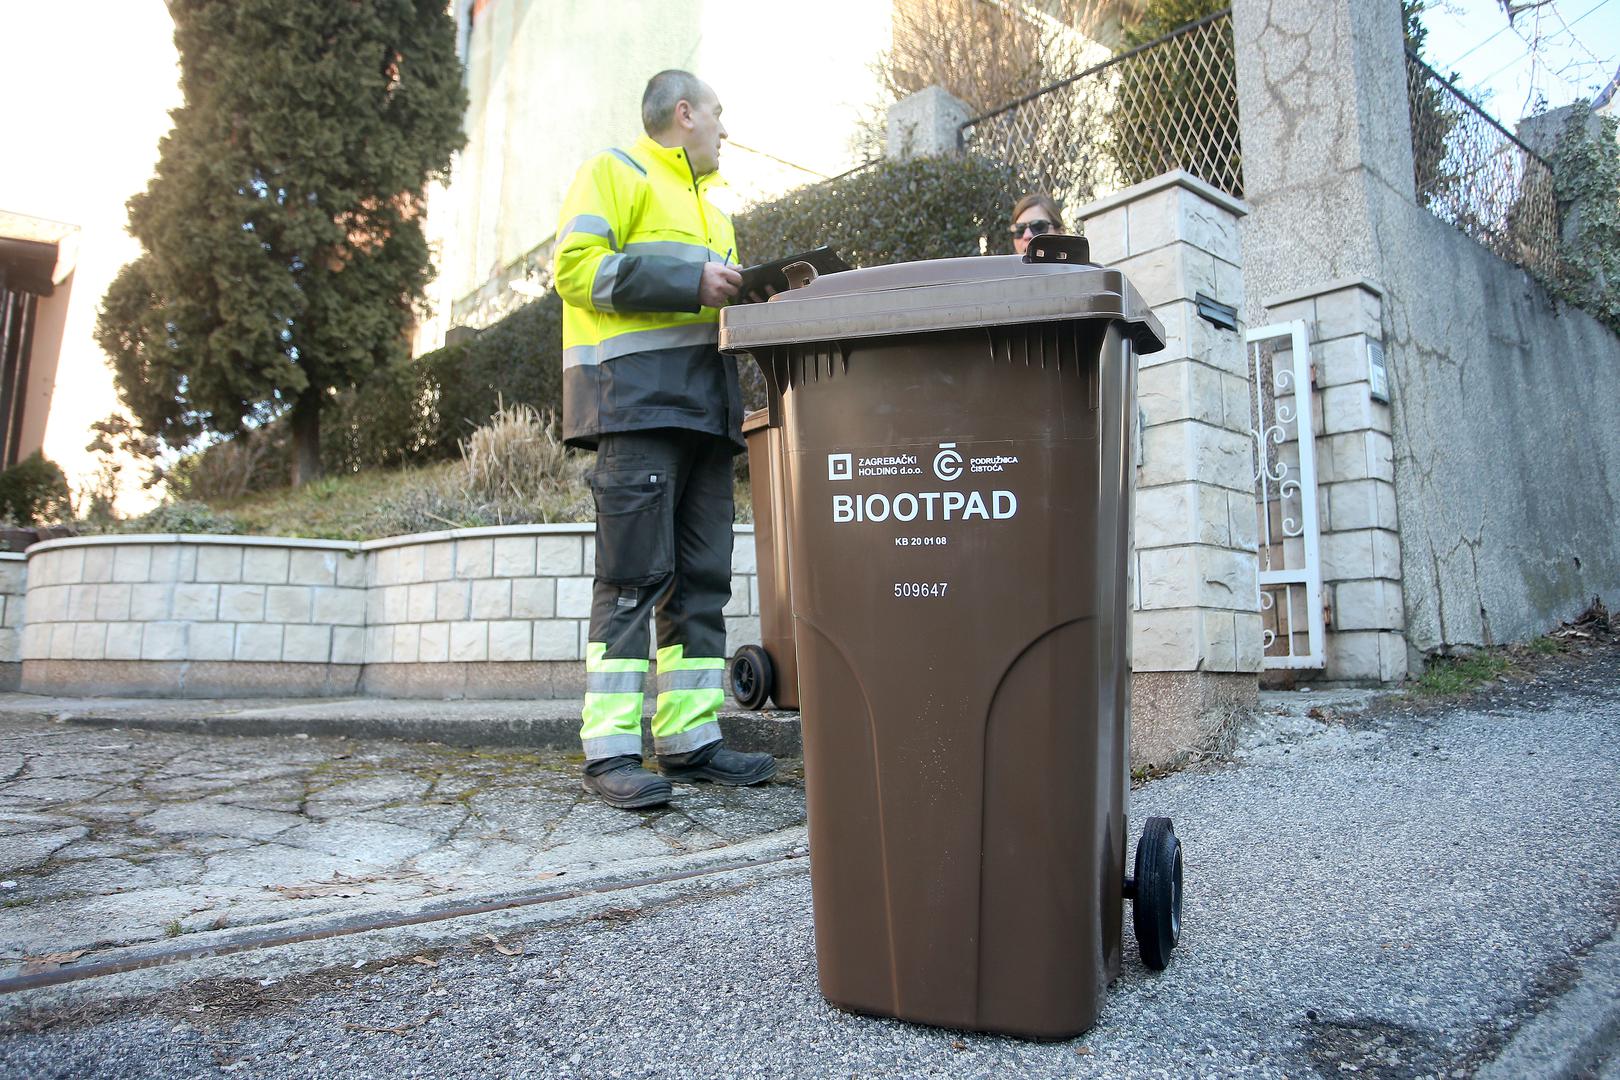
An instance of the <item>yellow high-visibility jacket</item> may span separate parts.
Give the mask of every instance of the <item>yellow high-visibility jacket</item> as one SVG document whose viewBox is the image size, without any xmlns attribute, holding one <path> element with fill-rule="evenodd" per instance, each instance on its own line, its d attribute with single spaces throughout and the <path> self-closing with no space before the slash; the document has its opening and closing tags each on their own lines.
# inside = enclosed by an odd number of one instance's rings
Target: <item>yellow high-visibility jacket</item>
<svg viewBox="0 0 1620 1080">
<path fill-rule="evenodd" d="M 564 439 L 571 444 L 594 449 L 600 434 L 658 428 L 685 428 L 731 438 L 740 451 L 744 446 L 740 431 L 742 411 L 735 360 L 717 352 L 718 310 L 699 307 L 698 294 L 702 263 L 737 260 L 732 222 L 705 194 L 719 179 L 717 172 L 694 180 L 684 148 L 666 148 L 645 135 L 630 148 L 605 150 L 588 161 L 578 173 L 564 202 L 554 255 L 554 284 L 563 301 L 563 360 Z"/>
</svg>

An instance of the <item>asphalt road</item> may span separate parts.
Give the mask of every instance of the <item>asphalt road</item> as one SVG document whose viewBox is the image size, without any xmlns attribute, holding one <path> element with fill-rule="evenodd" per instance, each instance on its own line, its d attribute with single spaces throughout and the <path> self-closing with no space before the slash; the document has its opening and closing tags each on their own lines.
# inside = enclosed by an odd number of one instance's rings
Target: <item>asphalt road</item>
<svg viewBox="0 0 1620 1080">
<path fill-rule="evenodd" d="M 754 867 L 555 905 L 349 937 L 311 950 L 277 949 L 0 999 L 0 1075 L 37 1077 L 333 1076 L 764 1077 L 1324 1077 L 1615 1076 L 1620 956 L 1614 941 L 1620 898 L 1620 654 L 1609 650 L 1448 706 L 1384 704 L 1349 720 L 1269 715 L 1236 760 L 1154 781 L 1132 793 L 1132 820 L 1168 813 L 1186 847 L 1185 937 L 1167 971 L 1151 974 L 1130 956 L 1095 1030 L 1076 1041 L 1041 1043 L 856 1016 L 826 1006 L 817 989 L 806 860 L 778 857 Z M 798 833 L 776 836 L 781 853 Z"/>
</svg>

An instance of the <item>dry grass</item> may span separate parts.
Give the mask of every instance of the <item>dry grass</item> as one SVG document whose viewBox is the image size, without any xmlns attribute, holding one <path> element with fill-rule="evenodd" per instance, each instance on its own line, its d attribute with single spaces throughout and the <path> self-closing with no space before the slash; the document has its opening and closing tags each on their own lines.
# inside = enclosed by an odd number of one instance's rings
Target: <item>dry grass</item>
<svg viewBox="0 0 1620 1080">
<path fill-rule="evenodd" d="M 492 525 L 550 522 L 588 522 L 593 520 L 593 503 L 585 484 L 536 485 L 529 491 L 491 499 L 469 487 L 465 462 L 447 462 L 418 468 L 367 471 L 347 476 L 330 476 L 301 488 L 282 487 L 218 506 L 228 511 L 243 533 L 349 539 L 362 539 Z"/>
<path fill-rule="evenodd" d="M 209 500 L 208 511 L 226 514 L 235 531 L 251 534 L 358 540 L 467 527 L 532 523 L 588 523 L 594 521 L 594 505 L 586 481 L 594 456 L 567 449 L 558 436 L 554 419 L 525 406 L 505 407 L 462 444 L 462 460 L 393 470 L 370 470 L 350 475 L 331 475 L 300 488 L 279 487 L 227 499 Z M 736 483 L 737 521 L 752 521 L 748 485 L 741 479 Z"/>
<path fill-rule="evenodd" d="M 489 421 L 461 443 L 462 465 L 468 493 L 490 505 L 534 503 L 557 491 L 584 488 L 589 459 L 569 451 L 557 436 L 555 415 L 542 415 L 529 405 L 502 406 Z"/>
</svg>

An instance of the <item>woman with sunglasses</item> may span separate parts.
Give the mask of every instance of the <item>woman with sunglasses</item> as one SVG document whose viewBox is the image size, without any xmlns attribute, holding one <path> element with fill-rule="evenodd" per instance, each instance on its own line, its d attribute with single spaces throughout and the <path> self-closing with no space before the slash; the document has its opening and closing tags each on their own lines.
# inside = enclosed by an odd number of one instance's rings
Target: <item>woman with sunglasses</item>
<svg viewBox="0 0 1620 1080">
<path fill-rule="evenodd" d="M 1063 233 L 1065 229 L 1059 210 L 1051 197 L 1041 191 L 1025 195 L 1013 207 L 1011 233 L 1015 252 L 1021 255 L 1025 253 L 1031 237 L 1054 232 Z"/>
</svg>

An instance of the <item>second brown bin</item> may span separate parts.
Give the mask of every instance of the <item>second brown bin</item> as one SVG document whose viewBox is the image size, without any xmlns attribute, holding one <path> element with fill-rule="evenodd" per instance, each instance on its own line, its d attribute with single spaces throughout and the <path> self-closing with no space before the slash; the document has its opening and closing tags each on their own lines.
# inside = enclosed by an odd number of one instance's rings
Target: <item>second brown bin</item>
<svg viewBox="0 0 1620 1080">
<path fill-rule="evenodd" d="M 741 427 L 747 443 L 755 534 L 756 567 L 761 635 L 760 645 L 744 645 L 737 650 L 728 669 L 730 690 L 742 708 L 759 709 L 768 699 L 781 709 L 799 708 L 798 671 L 793 635 L 787 529 L 787 482 L 781 425 L 770 423 L 769 409 L 760 409 L 745 416 Z"/>
</svg>

